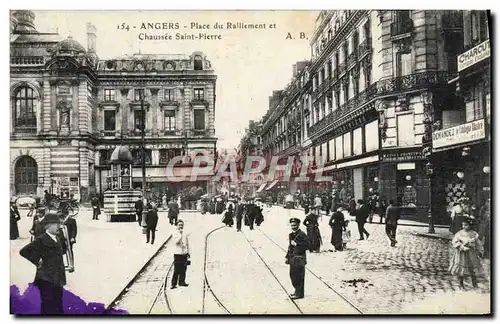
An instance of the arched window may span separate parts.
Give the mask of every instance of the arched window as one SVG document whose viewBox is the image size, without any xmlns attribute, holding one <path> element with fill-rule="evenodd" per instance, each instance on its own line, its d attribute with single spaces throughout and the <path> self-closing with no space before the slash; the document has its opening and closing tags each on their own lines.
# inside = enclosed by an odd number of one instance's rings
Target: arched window
<svg viewBox="0 0 500 324">
<path fill-rule="evenodd" d="M 194 59 L 194 70 L 203 70 L 203 61 L 201 56 L 195 56 Z"/>
<path fill-rule="evenodd" d="M 31 157 L 27 156 L 23 156 L 18 159 L 15 165 L 15 178 L 14 182 L 16 190 L 16 195 L 36 193 L 36 191 L 38 184 L 37 164 L 35 160 Z"/>
<path fill-rule="evenodd" d="M 22 86 L 16 90 L 14 97 L 14 126 L 16 130 L 21 130 L 25 131 L 36 132 L 36 128 L 37 124 L 36 117 L 35 94 L 33 89 L 27 86 Z"/>
</svg>

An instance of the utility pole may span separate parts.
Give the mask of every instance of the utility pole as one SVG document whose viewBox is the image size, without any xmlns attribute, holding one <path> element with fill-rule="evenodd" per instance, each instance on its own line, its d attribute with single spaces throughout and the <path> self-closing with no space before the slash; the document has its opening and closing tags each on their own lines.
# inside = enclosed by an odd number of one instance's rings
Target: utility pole
<svg viewBox="0 0 500 324">
<path fill-rule="evenodd" d="M 145 89 L 143 88 L 140 93 L 141 113 L 141 151 L 142 159 L 141 157 L 142 177 L 142 190 L 143 198 L 146 198 L 146 176 L 145 157 L 146 153 L 145 146 L 145 104 L 144 106 Z"/>
</svg>

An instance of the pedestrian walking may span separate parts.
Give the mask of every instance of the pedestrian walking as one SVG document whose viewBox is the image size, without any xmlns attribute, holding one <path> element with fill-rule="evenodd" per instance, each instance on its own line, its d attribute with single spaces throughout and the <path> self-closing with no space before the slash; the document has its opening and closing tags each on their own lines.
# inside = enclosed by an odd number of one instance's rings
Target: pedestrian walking
<svg viewBox="0 0 500 324">
<path fill-rule="evenodd" d="M 91 203 L 93 210 L 93 220 L 97 220 L 100 218 L 98 218 L 101 212 L 100 211 L 100 205 L 99 200 L 97 196 L 98 195 L 93 195 L 92 200 L 91 198 Z"/>
<path fill-rule="evenodd" d="M 338 210 L 333 213 L 330 219 L 329 224 L 332 230 L 331 239 L 331 243 L 334 247 L 336 251 L 343 251 L 343 232 L 345 229 L 345 220 L 342 207 L 339 207 Z"/>
<path fill-rule="evenodd" d="M 379 223 L 382 224 L 383 222 L 383 220 L 386 214 L 386 211 L 388 207 L 387 201 L 384 199 L 382 199 L 379 205 L 378 209 L 379 219 Z"/>
<path fill-rule="evenodd" d="M 305 272 L 305 265 L 307 264 L 306 255 L 306 251 L 308 248 L 308 237 L 300 228 L 300 220 L 297 218 L 292 218 L 289 220 L 292 232 L 289 235 L 289 244 L 286 256 L 286 262 L 289 266 L 289 273 L 292 284 L 295 290 L 293 294 L 289 295 L 291 299 L 299 299 L 304 298 Z"/>
<path fill-rule="evenodd" d="M 401 210 L 400 203 L 401 199 L 399 197 L 397 206 L 392 199 L 390 200 L 386 212 L 386 217 L 385 230 L 388 237 L 391 243 L 391 247 L 393 247 L 397 244 L 396 237 L 397 223 L 400 217 Z"/>
<path fill-rule="evenodd" d="M 321 197 L 319 197 L 319 194 L 316 194 L 314 200 L 314 211 L 318 216 L 320 221 L 322 220 L 322 216 L 321 212 L 322 206 L 323 206 Z"/>
<path fill-rule="evenodd" d="M 482 269 L 480 259 L 484 251 L 478 233 L 472 229 L 475 224 L 475 219 L 472 217 L 465 217 L 462 224 L 462 229 L 455 234 L 452 240 L 453 254 L 451 258 L 449 269 L 450 273 L 458 277 L 460 288 L 464 290 L 464 275 L 470 275 L 473 287 L 477 289 L 477 277 L 481 272 Z"/>
<path fill-rule="evenodd" d="M 157 208 L 150 203 L 149 202 L 147 206 L 146 223 L 146 241 L 147 245 L 150 241 L 152 245 L 153 243 L 154 245 L 156 228 L 158 223 L 158 215 Z"/>
<path fill-rule="evenodd" d="M 369 215 L 369 211 L 368 206 L 364 203 L 362 199 L 359 199 L 358 202 L 359 206 L 355 213 L 357 225 L 358 225 L 358 229 L 360 237 L 359 241 L 360 240 L 364 240 L 364 234 L 366 235 L 366 239 L 368 239 L 370 235 L 366 229 L 364 227 L 366 222 Z"/>
<path fill-rule="evenodd" d="M 231 204 L 229 204 L 228 209 L 225 213 L 222 222 L 227 226 L 232 227 L 233 223 L 234 225 L 233 216 L 234 216 L 233 211 L 233 205 Z"/>
<path fill-rule="evenodd" d="M 43 223 L 42 223 L 44 216 L 46 213 L 46 207 L 42 207 L 37 209 L 34 218 L 33 216 L 33 221 L 32 226 L 29 232 L 30 232 L 31 236 L 31 242 L 36 238 L 45 233 L 45 229 Z"/>
<path fill-rule="evenodd" d="M 255 218 L 256 216 L 256 207 L 254 203 L 254 202 L 251 201 L 247 206 L 247 211 L 245 219 L 245 225 L 249 226 L 251 231 L 252 230 L 254 229 Z"/>
<path fill-rule="evenodd" d="M 21 219 L 19 211 L 16 204 L 17 200 L 15 197 L 12 197 L 10 203 L 10 240 L 14 240 L 18 238 L 19 238 L 19 234 L 18 221 Z"/>
<path fill-rule="evenodd" d="M 484 247 L 484 258 L 490 258 L 491 240 L 491 215 L 490 202 L 490 198 L 487 198 L 484 204 L 481 208 L 479 214 L 479 218 L 478 233 L 481 241 Z"/>
<path fill-rule="evenodd" d="M 190 263 L 189 234 L 185 231 L 184 226 L 184 221 L 180 219 L 177 222 L 177 228 L 172 237 L 174 245 L 174 272 L 172 278 L 171 285 L 171 289 L 175 289 L 177 285 L 182 286 L 190 286 L 186 282 L 186 275 L 187 267 Z"/>
<path fill-rule="evenodd" d="M 66 252 L 64 243 L 58 238 L 61 222 L 60 215 L 55 212 L 48 212 L 43 219 L 43 223 L 45 228 L 45 233 L 41 235 L 20 250 L 20 255 L 25 258 L 37 267 L 34 282 L 40 291 L 41 303 L 41 314 L 48 315 L 63 314 L 63 287 L 66 283 L 65 264 L 64 266 L 63 256 Z"/>
<path fill-rule="evenodd" d="M 302 225 L 306 226 L 307 234 L 309 241 L 309 251 L 319 253 L 320 251 L 320 247 L 322 244 L 322 239 L 319 228 L 318 220 L 318 216 L 314 212 L 310 212 L 305 218 Z"/>
<path fill-rule="evenodd" d="M 239 232 L 241 231 L 242 221 L 244 210 L 244 201 L 242 201 L 238 203 L 237 202 L 235 210 L 236 224 L 236 228 L 237 232 Z"/>
<path fill-rule="evenodd" d="M 349 228 L 348 229 L 349 224 L 349 220 L 346 219 L 344 222 L 344 225 L 342 233 L 342 248 L 344 251 L 347 247 L 347 243 L 349 243 L 351 239 L 351 232 Z"/>
<path fill-rule="evenodd" d="M 179 206 L 175 199 L 172 199 L 168 205 L 168 213 L 169 223 L 172 225 L 177 225 L 178 218 L 179 212 Z"/>
<path fill-rule="evenodd" d="M 138 224 L 140 226 L 141 226 L 142 218 L 142 213 L 144 208 L 144 204 L 142 196 L 141 195 L 135 203 L 135 208 Z"/>
</svg>

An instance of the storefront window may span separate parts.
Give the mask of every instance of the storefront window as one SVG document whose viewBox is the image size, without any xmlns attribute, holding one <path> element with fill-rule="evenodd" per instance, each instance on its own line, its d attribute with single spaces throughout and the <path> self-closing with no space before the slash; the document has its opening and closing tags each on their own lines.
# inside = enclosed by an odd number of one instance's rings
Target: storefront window
<svg viewBox="0 0 500 324">
<path fill-rule="evenodd" d="M 343 141 L 344 157 L 348 157 L 351 156 L 351 133 L 349 132 L 343 135 Z"/>
<path fill-rule="evenodd" d="M 378 125 L 378 121 L 374 121 L 365 125 L 365 140 L 366 152 L 370 152 L 376 150 L 378 150 L 379 146 Z"/>
<path fill-rule="evenodd" d="M 342 159 L 343 157 L 343 140 L 342 136 L 340 136 L 335 139 L 335 143 L 336 159 Z"/>
<path fill-rule="evenodd" d="M 332 139 L 329 143 L 329 160 L 331 161 L 335 160 L 335 139 Z"/>
<path fill-rule="evenodd" d="M 362 133 L 362 129 L 360 128 L 358 128 L 353 131 L 353 151 L 354 155 L 362 154 L 362 146 L 363 142 Z"/>
<path fill-rule="evenodd" d="M 415 163 L 398 163 L 397 168 L 396 181 L 398 196 L 402 198 L 403 206 L 406 207 L 416 207 L 416 177 Z"/>
</svg>

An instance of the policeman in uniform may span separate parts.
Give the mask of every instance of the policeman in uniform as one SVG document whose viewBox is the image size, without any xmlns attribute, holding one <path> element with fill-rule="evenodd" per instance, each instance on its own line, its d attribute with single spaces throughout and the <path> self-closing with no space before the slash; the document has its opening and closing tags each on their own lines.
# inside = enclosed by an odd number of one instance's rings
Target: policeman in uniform
<svg viewBox="0 0 500 324">
<path fill-rule="evenodd" d="M 290 221 L 292 231 L 289 235 L 289 245 L 286 257 L 286 262 L 290 267 L 290 278 L 295 291 L 289 298 L 298 299 L 304 298 L 304 286 L 306 258 L 306 251 L 308 247 L 308 236 L 299 228 L 300 224 L 300 220 L 297 218 L 291 218 Z"/>
<path fill-rule="evenodd" d="M 20 255 L 25 258 L 37 267 L 34 283 L 40 289 L 41 303 L 41 314 L 63 314 L 63 287 L 66 283 L 65 267 L 63 259 L 65 252 L 65 246 L 58 236 L 58 233 L 60 229 L 61 221 L 59 216 L 56 212 L 50 211 L 45 216 L 42 222 L 45 228 L 45 233 L 36 238 L 30 243 L 20 250 Z"/>
</svg>

